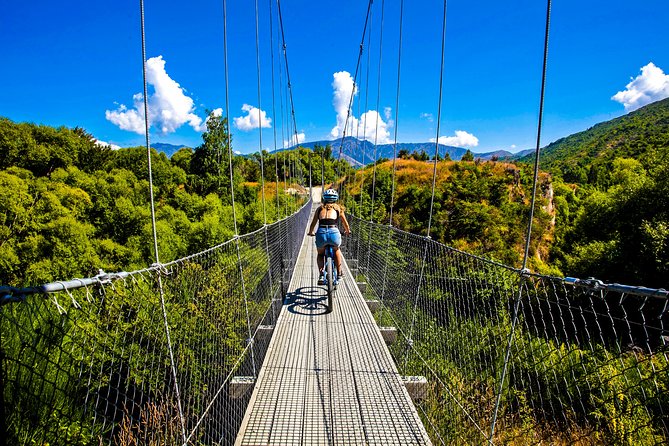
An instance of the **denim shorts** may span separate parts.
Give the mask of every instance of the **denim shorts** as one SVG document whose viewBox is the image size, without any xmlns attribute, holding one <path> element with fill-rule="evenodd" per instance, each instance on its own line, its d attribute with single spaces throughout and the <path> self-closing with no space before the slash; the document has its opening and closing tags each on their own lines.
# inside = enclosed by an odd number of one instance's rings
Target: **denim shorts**
<svg viewBox="0 0 669 446">
<path fill-rule="evenodd" d="M 329 244 L 339 246 L 341 245 L 341 235 L 338 228 L 321 228 L 319 227 L 315 235 L 315 240 L 317 248 L 321 248 Z"/>
</svg>

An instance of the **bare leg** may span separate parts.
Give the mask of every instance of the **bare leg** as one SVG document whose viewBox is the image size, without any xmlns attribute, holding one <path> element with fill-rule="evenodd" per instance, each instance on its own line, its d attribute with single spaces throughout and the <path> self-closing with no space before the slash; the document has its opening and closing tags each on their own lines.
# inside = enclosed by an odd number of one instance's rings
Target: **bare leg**
<svg viewBox="0 0 669 446">
<path fill-rule="evenodd" d="M 340 278 L 342 275 L 342 257 L 340 249 L 338 247 L 336 248 L 335 249 L 335 261 L 337 270 L 337 274 Z"/>
<path fill-rule="evenodd" d="M 324 264 L 324 257 L 325 249 L 324 247 L 322 248 L 317 248 L 317 254 L 318 252 L 317 259 L 317 263 L 319 270 L 320 274 L 321 273 L 323 272 Z"/>
</svg>

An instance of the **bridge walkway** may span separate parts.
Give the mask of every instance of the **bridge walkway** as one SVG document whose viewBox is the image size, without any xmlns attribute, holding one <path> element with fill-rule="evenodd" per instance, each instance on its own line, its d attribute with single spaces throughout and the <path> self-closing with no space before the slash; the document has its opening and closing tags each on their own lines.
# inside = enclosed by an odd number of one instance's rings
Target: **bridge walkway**
<svg viewBox="0 0 669 446">
<path fill-rule="evenodd" d="M 261 369 L 235 445 L 327 445 L 336 444 L 401 445 L 416 444 L 427 445 L 431 443 L 375 322 L 348 268 L 344 265 L 345 277 L 339 284 L 331 314 L 325 311 L 326 288 L 317 285 L 316 251 L 313 237 L 304 237 L 294 274 Z"/>
</svg>

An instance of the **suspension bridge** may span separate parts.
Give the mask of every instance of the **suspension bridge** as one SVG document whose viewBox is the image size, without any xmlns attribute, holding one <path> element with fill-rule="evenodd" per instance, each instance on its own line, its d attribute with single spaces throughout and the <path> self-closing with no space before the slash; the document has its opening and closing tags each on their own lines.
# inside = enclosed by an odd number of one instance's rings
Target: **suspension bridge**
<svg viewBox="0 0 669 446">
<path fill-rule="evenodd" d="M 336 295 L 333 313 L 325 313 L 324 289 L 315 285 L 317 274 L 312 240 L 304 235 L 313 210 L 310 201 L 290 217 L 187 258 L 137 271 L 106 274 L 26 289 L 4 287 L 0 319 L 2 331 L 2 440 L 8 444 L 446 444 L 568 443 L 597 444 L 608 438 L 597 431 L 609 427 L 619 440 L 639 440 L 637 444 L 665 444 L 667 436 L 668 372 L 667 291 L 532 274 L 450 248 L 427 238 L 351 216 L 352 236 L 345 239 L 346 276 Z"/>
<path fill-rule="evenodd" d="M 234 211 L 235 236 L 227 242 L 171 262 L 160 263 L 154 224 L 155 263 L 145 269 L 108 273 L 25 288 L 0 287 L 0 444 L 112 444 L 116 445 L 171 444 L 194 445 L 335 444 L 666 444 L 669 438 L 669 293 L 665 290 L 535 274 L 526 268 L 527 248 L 522 268 L 508 266 L 449 247 L 430 239 L 431 213 L 426 236 L 408 233 L 389 225 L 350 215 L 352 235 L 343 241 L 346 275 L 336 295 L 332 313 L 325 313 L 324 290 L 315 284 L 317 272 L 312 241 L 304 236 L 315 205 L 310 194 L 302 206 L 282 219 L 240 236 Z M 232 180 L 232 145 L 228 139 L 230 184 Z M 539 159 L 540 116 L 534 191 Z M 533 197 L 527 239 L 531 236 Z"/>
</svg>

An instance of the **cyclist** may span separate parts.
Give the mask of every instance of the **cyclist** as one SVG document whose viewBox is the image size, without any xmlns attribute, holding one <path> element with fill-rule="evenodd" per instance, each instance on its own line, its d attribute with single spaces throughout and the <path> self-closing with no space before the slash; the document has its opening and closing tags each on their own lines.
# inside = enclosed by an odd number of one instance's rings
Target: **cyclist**
<svg viewBox="0 0 669 446">
<path fill-rule="evenodd" d="M 344 213 L 344 209 L 337 202 L 339 196 L 336 190 L 330 188 L 323 193 L 322 198 L 322 204 L 315 211 L 311 224 L 308 235 L 317 237 L 315 240 L 318 254 L 317 261 L 320 274 L 318 282 L 319 286 L 325 284 L 324 262 L 325 250 L 325 245 L 331 245 L 335 246 L 335 260 L 338 279 L 343 277 L 341 265 L 341 253 L 339 247 L 341 243 L 341 235 L 337 225 L 340 220 L 346 235 L 350 235 L 350 227 Z M 318 229 L 314 235 L 314 230 L 318 223 Z"/>
</svg>

